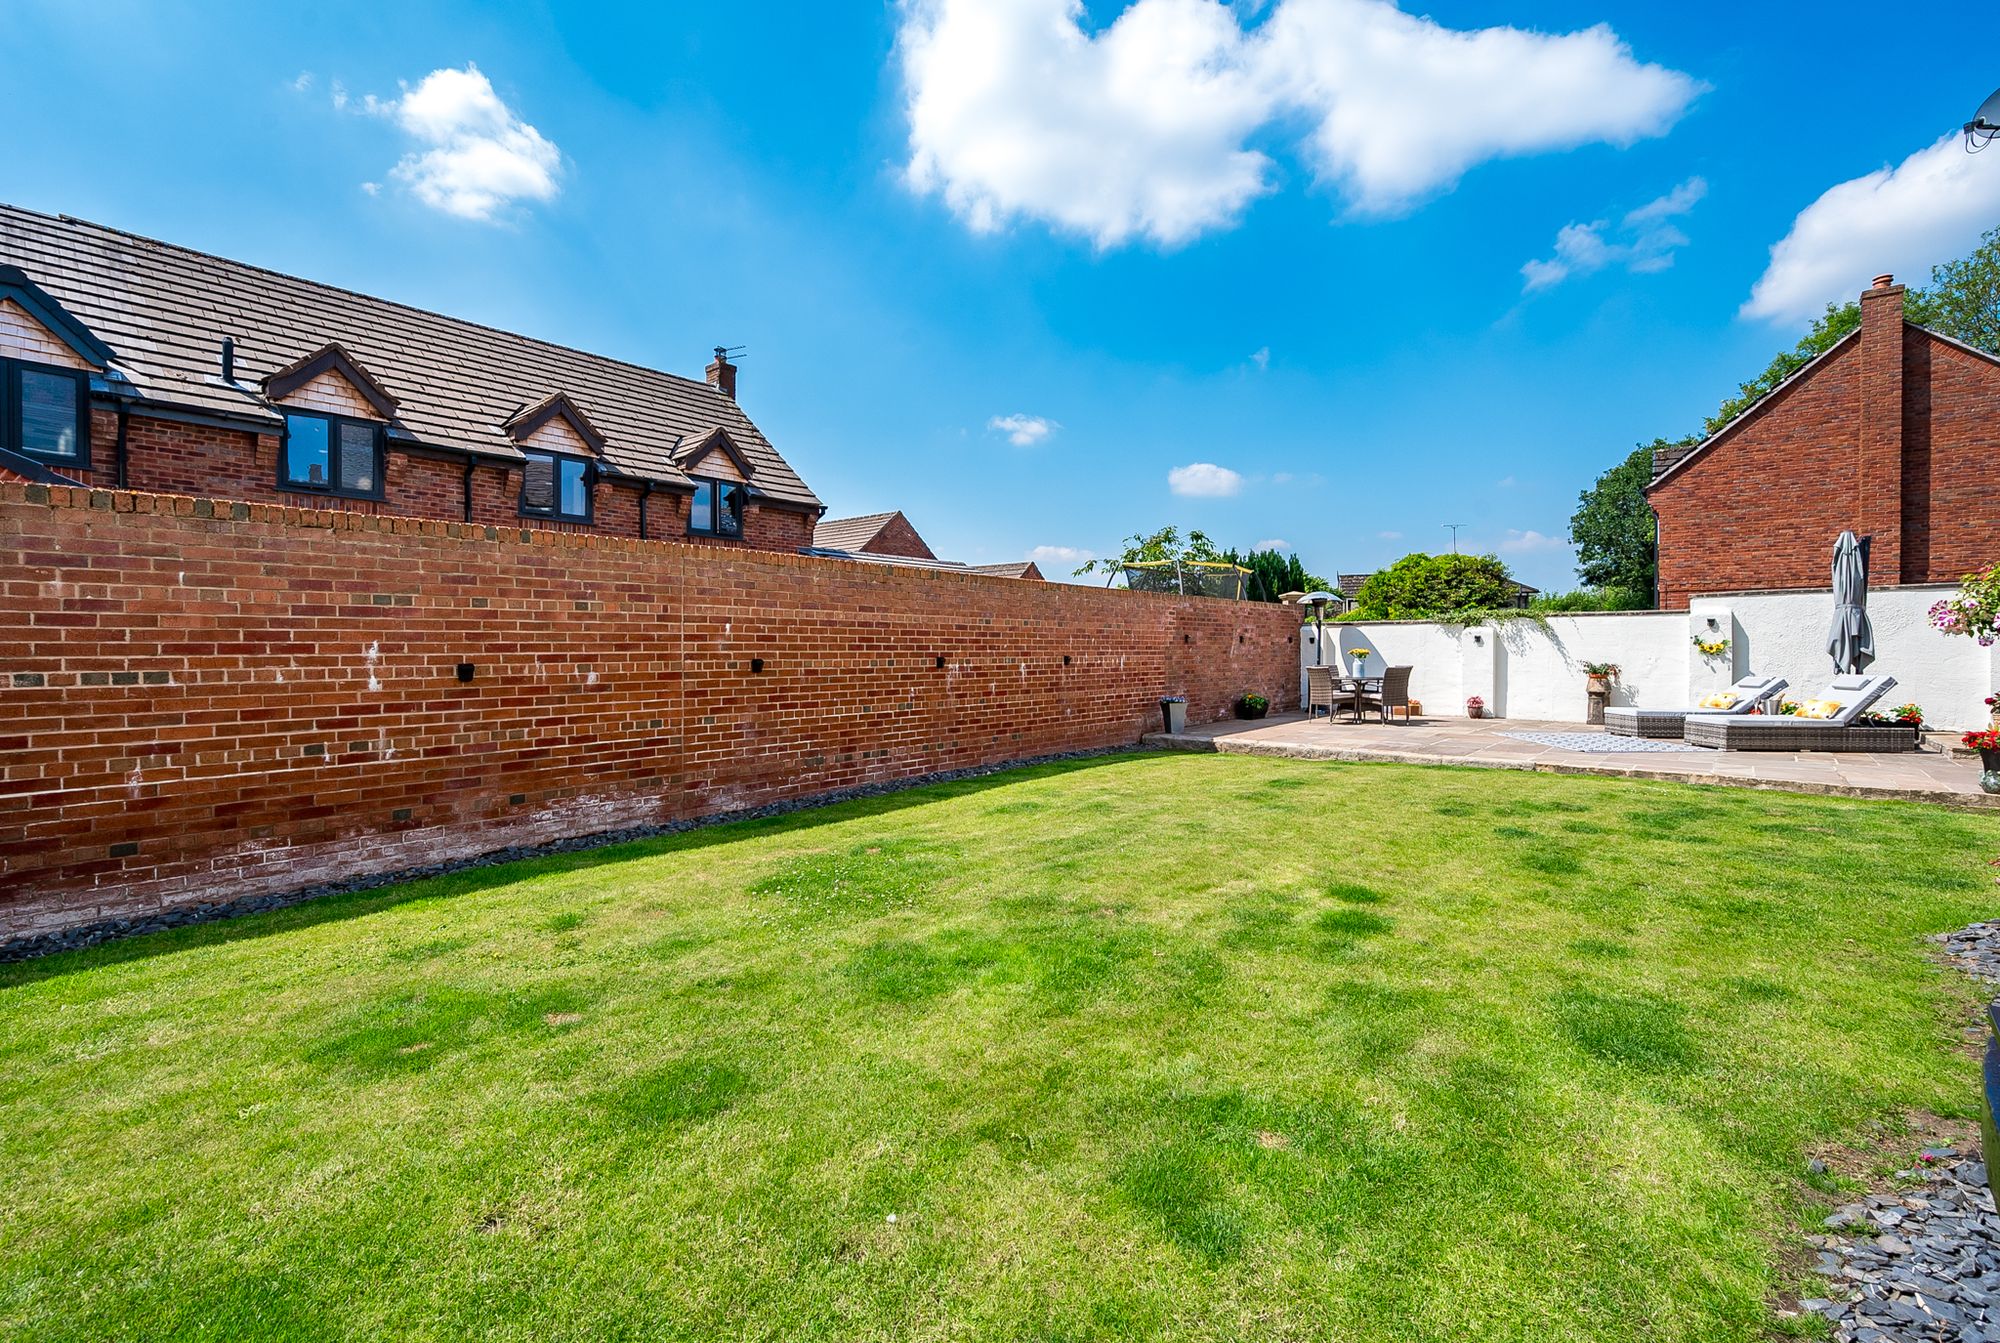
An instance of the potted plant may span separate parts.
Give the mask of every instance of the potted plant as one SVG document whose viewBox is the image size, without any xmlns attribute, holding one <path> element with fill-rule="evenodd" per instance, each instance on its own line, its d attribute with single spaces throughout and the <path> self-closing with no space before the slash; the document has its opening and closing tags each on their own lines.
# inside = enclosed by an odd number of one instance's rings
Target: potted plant
<svg viewBox="0 0 2000 1343">
<path fill-rule="evenodd" d="M 1355 665 L 1355 673 L 1356 677 L 1365 676 L 1367 660 L 1372 656 L 1372 650 L 1365 647 L 1357 647 L 1349 650 L 1349 654 Z"/>
<path fill-rule="evenodd" d="M 1907 703 L 1882 713 L 1873 711 L 1861 715 L 1861 721 L 1871 726 L 1897 726 L 1909 728 L 1915 738 L 1920 738 L 1923 730 L 1924 712 L 1920 706 L 1914 703 Z"/>
<path fill-rule="evenodd" d="M 1619 674 L 1620 669 L 1615 663 L 1587 661 L 1582 664 L 1587 677 L 1587 692 L 1591 694 L 1608 694 L 1610 681 Z"/>
<path fill-rule="evenodd" d="M 1467 698 L 1466 705 L 1467 713 L 1470 718 L 1477 719 L 1483 718 L 1485 703 L 1482 697 L 1475 695 Z"/>
<path fill-rule="evenodd" d="M 1180 694 L 1161 697 L 1160 703 L 1166 733 L 1174 736 L 1185 731 L 1186 723 L 1187 699 Z"/>
<path fill-rule="evenodd" d="M 1981 763 L 1980 785 L 1984 791 L 1990 794 L 2000 794 L 2000 729 L 1989 728 L 1982 731 L 1964 733 L 1961 740 L 1963 745 L 1978 751 Z"/>
<path fill-rule="evenodd" d="M 1269 706 L 1268 698 L 1254 692 L 1246 691 L 1235 703 L 1235 711 L 1239 718 L 1249 720 L 1260 719 L 1266 716 Z"/>
<path fill-rule="evenodd" d="M 1988 709 L 1990 725 L 1995 728 L 2000 728 L 2000 695 L 1986 697 L 1984 702 Z"/>
</svg>

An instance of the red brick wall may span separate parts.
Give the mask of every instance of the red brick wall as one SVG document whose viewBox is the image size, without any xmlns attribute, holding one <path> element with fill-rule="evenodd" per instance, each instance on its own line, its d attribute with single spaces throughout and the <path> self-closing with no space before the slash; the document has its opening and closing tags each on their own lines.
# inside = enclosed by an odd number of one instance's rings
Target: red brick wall
<svg viewBox="0 0 2000 1343">
<path fill-rule="evenodd" d="M 1652 488 L 1649 498 L 1659 518 L 1660 605 L 1683 609 L 1694 594 L 1827 585 L 1834 539 L 1844 529 L 1871 538 L 1871 579 L 1878 584 L 1948 582 L 2000 559 L 2000 366 L 1902 322 L 1900 288 L 1865 293 L 1862 335 L 1744 417 L 1701 455 Z"/>
<path fill-rule="evenodd" d="M 236 898 L 599 830 L 731 810 L 870 782 L 1133 741 L 1156 723 L 1161 693 L 1187 693 L 1195 722 L 1223 716 L 1237 693 L 1256 688 L 1284 708 L 1296 704 L 1297 608 L 1134 594 L 714 547 L 115 492 L 0 483 L 0 937 L 197 899 Z M 475 664 L 472 683 L 455 679 L 459 661 Z"/>
<path fill-rule="evenodd" d="M 138 491 L 272 503 L 293 507 L 314 508 L 317 497 L 277 487 L 279 437 L 137 415 L 129 418 L 127 433 L 127 486 Z M 334 500 L 343 511 L 369 515 L 464 520 L 464 461 L 411 454 L 392 447 L 386 454 L 384 500 Z M 600 480 L 593 495 L 594 521 L 590 524 L 537 521 L 534 525 L 552 530 L 634 537 L 639 536 L 639 489 L 625 484 Z M 474 466 L 473 521 L 487 525 L 519 527 L 520 471 L 499 463 L 482 463 Z M 794 552 L 811 543 L 811 514 L 754 505 L 746 510 L 743 538 L 718 544 Z M 67 474 L 98 488 L 115 488 L 117 416 L 99 408 L 92 413 L 91 471 Z M 678 538 L 686 533 L 688 496 L 656 491 L 646 505 L 648 536 Z"/>
</svg>

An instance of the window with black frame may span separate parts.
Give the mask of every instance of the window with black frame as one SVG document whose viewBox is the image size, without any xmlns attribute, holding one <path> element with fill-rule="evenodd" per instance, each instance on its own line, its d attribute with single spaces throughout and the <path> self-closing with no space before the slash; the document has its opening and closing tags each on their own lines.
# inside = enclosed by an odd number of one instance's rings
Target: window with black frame
<svg viewBox="0 0 2000 1343">
<path fill-rule="evenodd" d="M 746 487 L 739 483 L 705 478 L 694 478 L 696 490 L 691 507 L 689 529 L 690 533 L 733 537 L 740 536 Z"/>
<path fill-rule="evenodd" d="M 521 515 L 584 523 L 592 521 L 593 490 L 595 475 L 594 465 L 587 459 L 557 454 L 530 452 L 525 455 L 520 509 Z"/>
<path fill-rule="evenodd" d="M 0 359 L 0 397 L 4 397 L 4 414 L 0 414 L 0 446 L 53 464 L 80 467 L 89 466 L 88 405 L 88 374 L 75 370 L 11 359 Z"/>
<path fill-rule="evenodd" d="M 293 411 L 286 413 L 285 434 L 280 456 L 279 485 L 283 489 L 357 498 L 381 498 L 383 494 L 383 428 L 379 424 L 328 414 Z"/>
</svg>

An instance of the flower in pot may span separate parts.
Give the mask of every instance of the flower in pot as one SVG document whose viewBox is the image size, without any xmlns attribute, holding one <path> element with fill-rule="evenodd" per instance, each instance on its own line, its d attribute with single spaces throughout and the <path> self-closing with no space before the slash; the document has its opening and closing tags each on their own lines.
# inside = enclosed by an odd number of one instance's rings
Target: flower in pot
<svg viewBox="0 0 2000 1343">
<path fill-rule="evenodd" d="M 1364 647 L 1357 647 L 1349 650 L 1349 654 L 1354 663 L 1356 676 L 1362 676 L 1366 674 L 1366 663 L 1372 655 L 1372 650 Z"/>
<path fill-rule="evenodd" d="M 1582 665 L 1587 677 L 1587 692 L 1594 694 L 1603 694 L 1608 693 L 1610 681 L 1619 674 L 1620 668 L 1612 663 L 1587 661 Z"/>
<path fill-rule="evenodd" d="M 1254 692 L 1246 692 L 1235 702 L 1235 710 L 1238 717 L 1244 719 L 1260 719 L 1267 715 L 1269 704 L 1268 698 Z"/>
<path fill-rule="evenodd" d="M 1160 703 L 1166 733 L 1171 734 L 1179 734 L 1185 730 L 1187 703 L 1186 697 L 1182 695 L 1169 695 L 1161 698 Z"/>
<path fill-rule="evenodd" d="M 1466 708 L 1469 717 L 1475 719 L 1483 718 L 1485 703 L 1482 697 L 1475 695 L 1468 698 L 1466 702 Z"/>
<path fill-rule="evenodd" d="M 1964 746 L 1977 750 L 1981 761 L 1980 785 L 1984 791 L 1990 794 L 2000 794 L 2000 729 L 1990 728 L 1983 731 L 1964 733 L 1961 739 Z"/>
</svg>

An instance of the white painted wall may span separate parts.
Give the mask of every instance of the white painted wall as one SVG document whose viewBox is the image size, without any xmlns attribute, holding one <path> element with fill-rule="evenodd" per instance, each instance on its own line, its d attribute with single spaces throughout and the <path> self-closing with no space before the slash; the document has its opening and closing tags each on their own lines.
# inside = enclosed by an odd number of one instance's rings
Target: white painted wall
<svg viewBox="0 0 2000 1343">
<path fill-rule="evenodd" d="M 1792 683 L 1791 696 L 1803 699 L 1821 690 L 1833 672 L 1824 644 L 1832 613 L 1831 590 L 1751 593 L 1695 599 L 1688 611 L 1550 615 L 1543 624 L 1524 620 L 1471 628 L 1420 622 L 1328 623 L 1326 659 L 1348 674 L 1357 670 L 1350 650 L 1369 647 L 1368 673 L 1407 663 L 1413 667 L 1411 693 L 1429 716 L 1463 716 L 1466 696 L 1480 693 L 1490 716 L 1581 722 L 1587 717 L 1584 661 L 1609 661 L 1621 667 L 1610 703 L 1678 708 L 1751 672 L 1783 675 Z M 1940 634 L 1927 623 L 1928 607 L 1954 590 L 1946 584 L 1874 589 L 1868 598 L 1878 654 L 1870 670 L 1894 676 L 1899 683 L 1884 706 L 1916 701 L 1935 727 L 1982 727 L 1988 719 L 1984 698 L 2000 690 L 2000 649 L 1982 649 L 1968 639 Z M 1695 636 L 1730 639 L 1729 654 L 1705 660 L 1692 645 Z M 1313 628 L 1308 624 L 1301 645 L 1304 666 L 1314 662 Z"/>
</svg>

